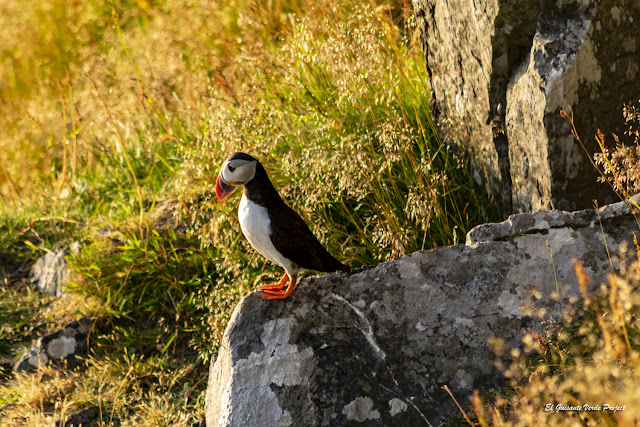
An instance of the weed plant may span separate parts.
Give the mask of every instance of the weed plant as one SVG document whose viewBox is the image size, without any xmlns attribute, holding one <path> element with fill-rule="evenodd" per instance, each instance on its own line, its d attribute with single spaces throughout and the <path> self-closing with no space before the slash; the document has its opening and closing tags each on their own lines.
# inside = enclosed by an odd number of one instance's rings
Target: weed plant
<svg viewBox="0 0 640 427">
<path fill-rule="evenodd" d="M 476 425 L 500 425 L 509 426 L 532 425 L 572 426 L 583 425 L 636 425 L 640 419 L 637 373 L 640 369 L 640 332 L 638 320 L 640 305 L 638 294 L 640 283 L 640 262 L 637 258 L 617 275 L 610 275 L 608 281 L 593 294 L 589 292 L 589 279 L 580 262 L 576 260 L 576 270 L 582 294 L 581 304 L 575 306 L 561 324 L 550 325 L 544 331 L 525 336 L 523 352 L 514 350 L 500 356 L 511 361 L 502 366 L 512 388 L 512 392 L 491 398 L 492 404 L 485 404 L 477 393 L 473 401 Z"/>
<path fill-rule="evenodd" d="M 616 145 L 615 149 L 611 150 L 605 147 L 605 139 L 603 133 L 599 131 L 596 138 L 601 149 L 601 153 L 596 153 L 594 157 L 596 164 L 600 166 L 603 170 L 603 174 L 600 178 L 600 182 L 608 182 L 619 195 L 623 195 L 628 198 L 640 191 L 640 108 L 635 105 L 625 105 L 623 109 L 623 115 L 628 126 L 626 134 L 634 140 L 628 145 L 624 144 L 617 135 L 613 135 Z"/>
</svg>

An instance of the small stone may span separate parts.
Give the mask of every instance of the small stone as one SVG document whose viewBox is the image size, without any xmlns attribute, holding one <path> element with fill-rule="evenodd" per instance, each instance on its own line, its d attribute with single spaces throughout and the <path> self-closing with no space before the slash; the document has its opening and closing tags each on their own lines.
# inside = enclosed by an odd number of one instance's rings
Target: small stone
<svg viewBox="0 0 640 427">
<path fill-rule="evenodd" d="M 84 365 L 84 360 L 88 354 L 87 338 L 92 323 L 91 319 L 86 318 L 82 318 L 68 324 L 61 330 L 44 336 L 39 339 L 37 345 L 26 352 L 14 367 L 15 372 L 33 372 L 37 370 L 39 366 L 45 366 L 52 362 L 61 365 L 65 364 L 69 368 L 75 368 Z"/>
<path fill-rule="evenodd" d="M 67 262 L 65 258 L 69 252 L 68 246 L 61 246 L 51 251 L 44 256 L 38 259 L 31 270 L 29 279 L 39 291 L 58 297 L 63 297 L 66 291 L 64 287 L 69 279 L 70 275 Z"/>
</svg>

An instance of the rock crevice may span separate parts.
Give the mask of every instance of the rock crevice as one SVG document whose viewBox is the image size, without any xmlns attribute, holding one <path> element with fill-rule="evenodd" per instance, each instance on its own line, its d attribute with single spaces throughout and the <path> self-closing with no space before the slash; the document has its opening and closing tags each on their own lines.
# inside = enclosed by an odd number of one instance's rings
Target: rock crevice
<svg viewBox="0 0 640 427">
<path fill-rule="evenodd" d="M 413 0 L 433 95 L 434 113 L 444 138 L 453 143 L 458 142 L 476 154 L 478 178 L 485 181 L 495 194 L 500 194 L 520 212 L 550 209 L 570 210 L 588 208 L 596 198 L 601 204 L 611 203 L 615 196 L 609 187 L 596 182 L 598 176 L 589 159 L 599 148 L 594 139 L 597 130 L 622 136 L 626 129 L 622 115 L 623 104 L 635 102 L 640 91 L 640 62 L 637 51 L 640 46 L 640 33 L 633 30 L 640 21 L 640 9 L 636 0 L 505 1 L 501 0 Z M 587 150 L 588 155 L 571 134 L 571 122 L 559 114 L 572 107 L 575 126 Z"/>
</svg>

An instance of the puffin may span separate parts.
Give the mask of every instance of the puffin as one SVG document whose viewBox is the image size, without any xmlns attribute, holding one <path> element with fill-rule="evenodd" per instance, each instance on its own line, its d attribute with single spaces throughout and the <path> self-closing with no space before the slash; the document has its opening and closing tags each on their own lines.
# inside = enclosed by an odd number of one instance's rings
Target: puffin
<svg viewBox="0 0 640 427">
<path fill-rule="evenodd" d="M 325 249 L 300 216 L 285 203 L 270 180 L 262 164 L 255 158 L 243 152 L 235 152 L 224 162 L 216 180 L 216 197 L 221 201 L 233 193 L 238 186 L 244 186 L 238 212 L 238 217 L 243 234 L 254 249 L 266 258 L 284 269 L 284 275 L 278 283 L 262 285 L 258 287 L 264 300 L 286 299 L 293 293 L 299 273 L 309 270 L 323 272 L 350 271 L 350 268 L 336 259 Z"/>
</svg>

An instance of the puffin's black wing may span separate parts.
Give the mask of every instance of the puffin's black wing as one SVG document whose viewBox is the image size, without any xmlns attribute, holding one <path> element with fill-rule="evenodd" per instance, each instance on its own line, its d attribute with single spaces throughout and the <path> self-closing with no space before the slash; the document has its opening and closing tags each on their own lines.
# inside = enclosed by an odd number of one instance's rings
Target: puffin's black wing
<svg viewBox="0 0 640 427">
<path fill-rule="evenodd" d="M 302 218 L 292 209 L 283 202 L 279 202 L 268 210 L 271 222 L 271 240 L 275 248 L 284 256 L 304 269 L 326 272 L 341 271 L 350 271 L 350 268 L 333 257 L 322 245 L 311 231 Z"/>
</svg>

